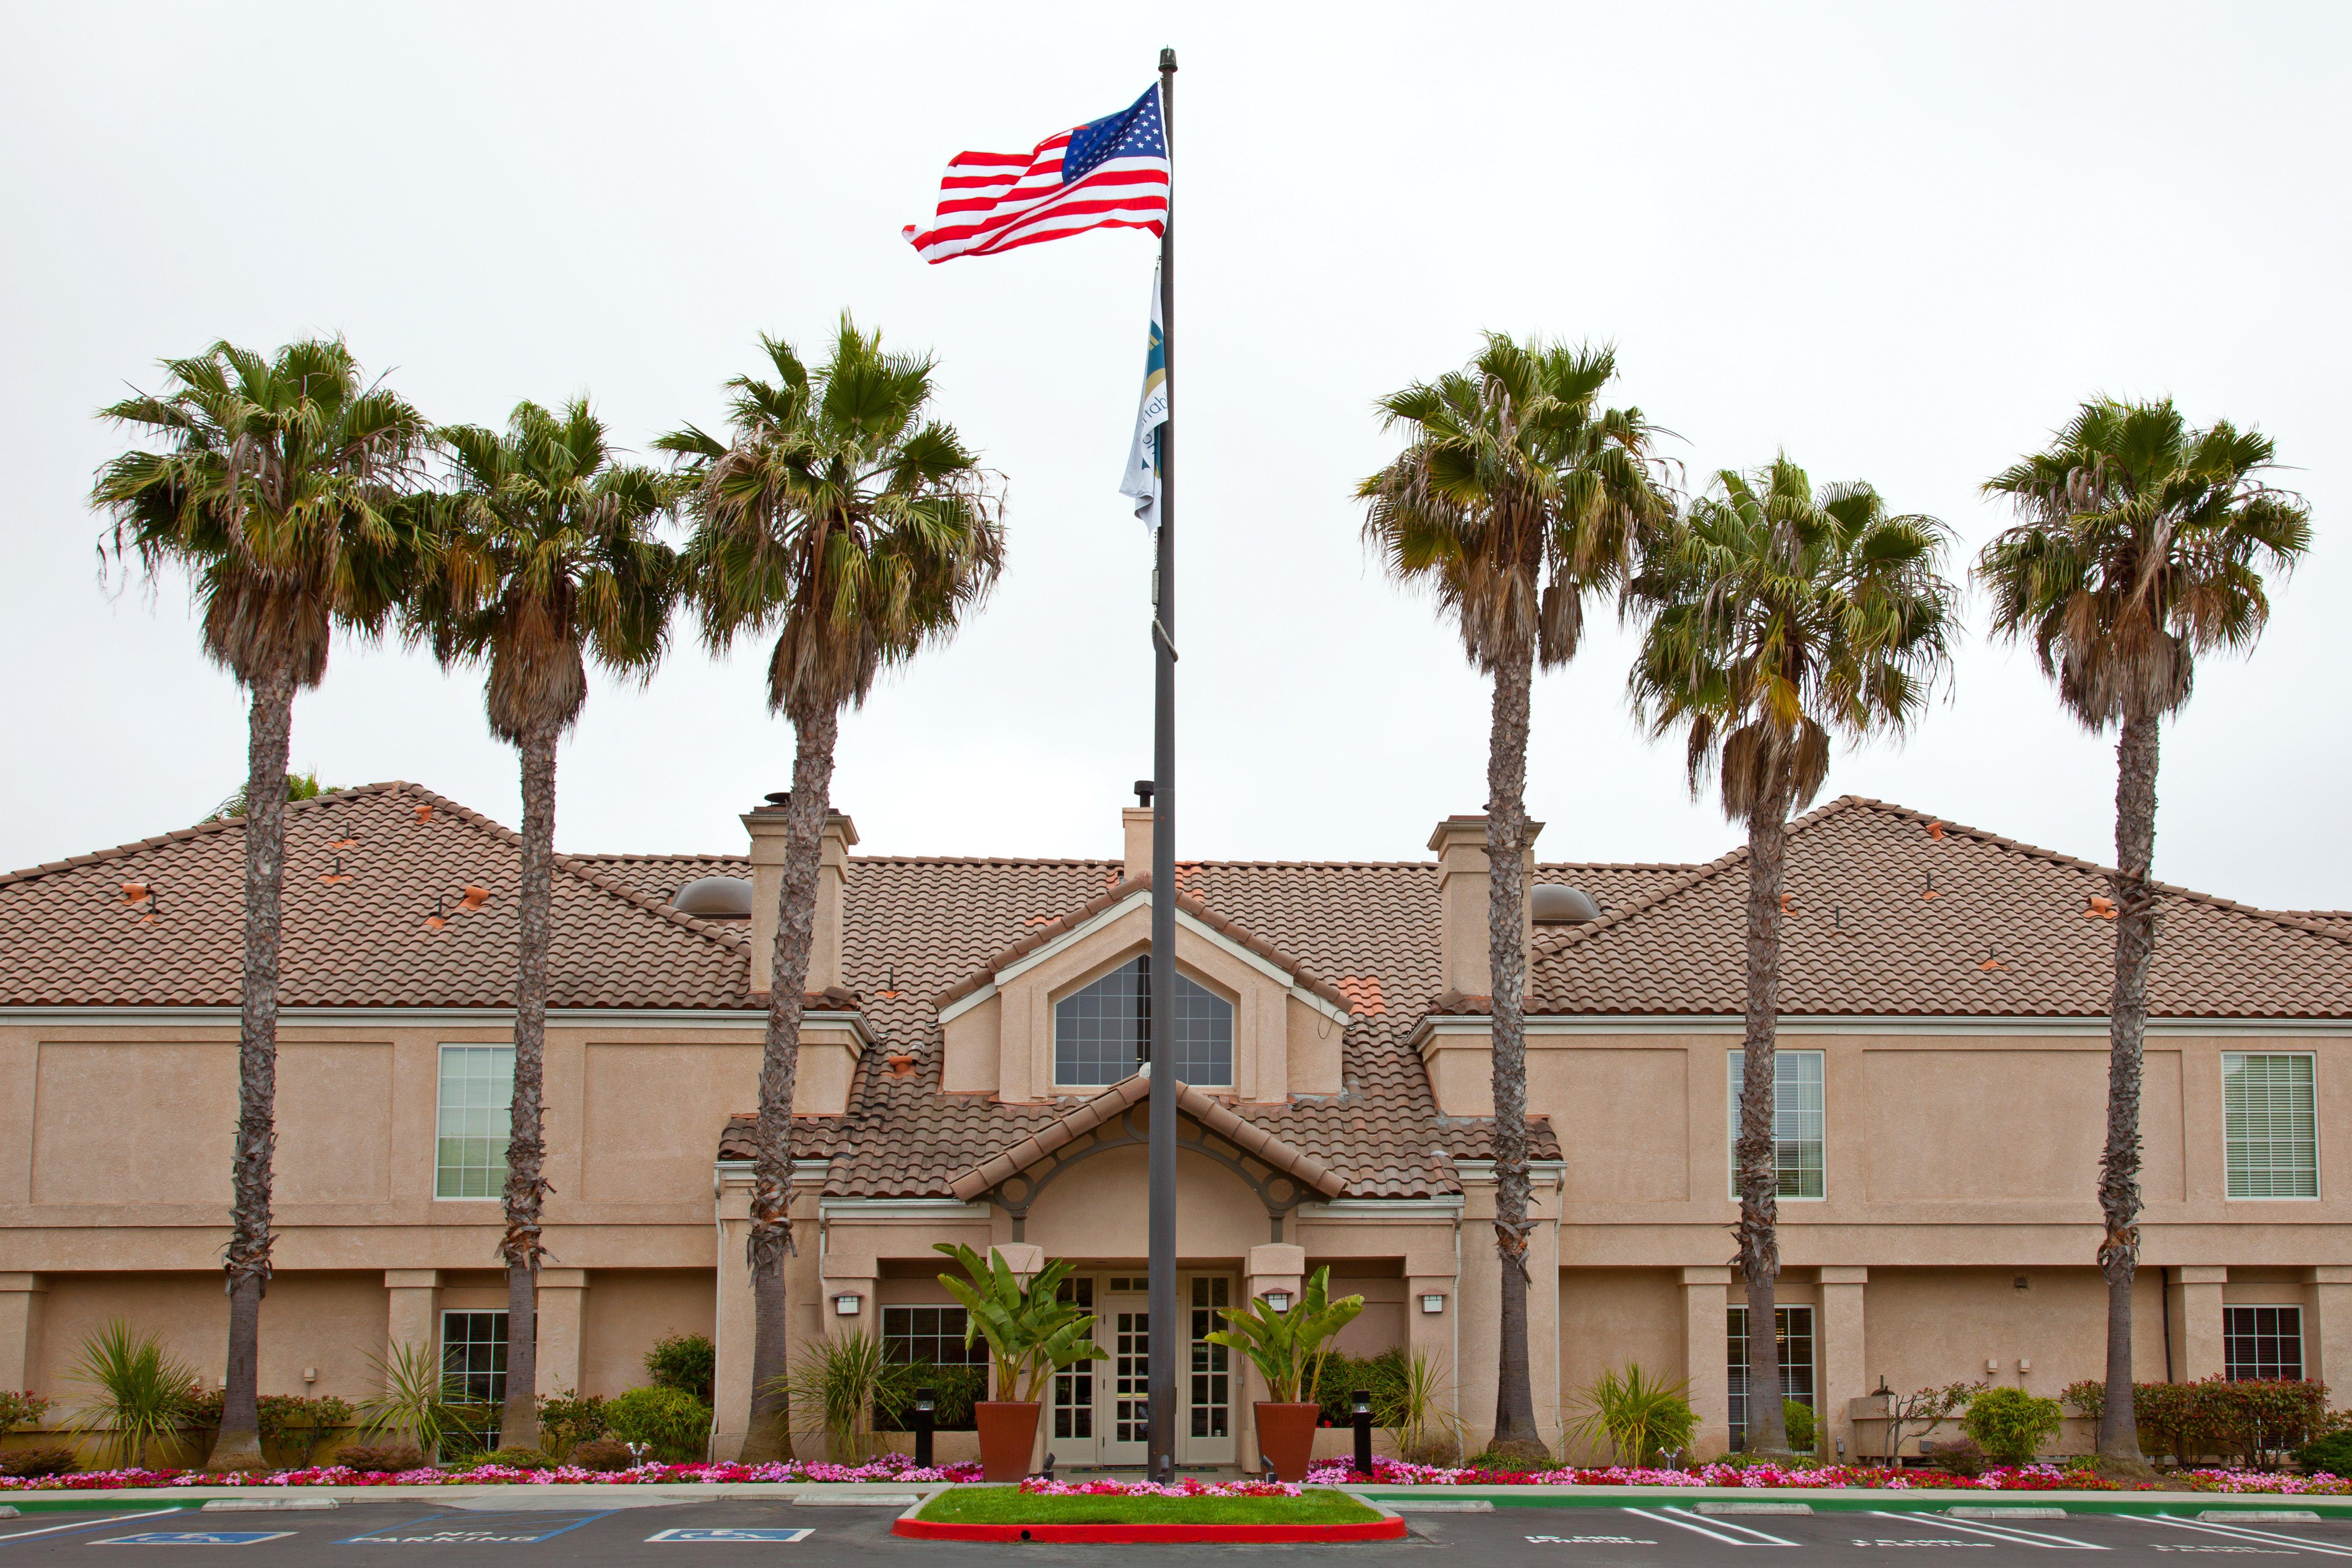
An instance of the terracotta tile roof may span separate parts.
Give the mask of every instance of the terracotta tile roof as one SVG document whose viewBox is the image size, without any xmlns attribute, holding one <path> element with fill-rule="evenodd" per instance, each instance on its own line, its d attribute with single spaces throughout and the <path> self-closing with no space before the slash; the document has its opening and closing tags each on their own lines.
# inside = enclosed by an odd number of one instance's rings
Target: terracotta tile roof
<svg viewBox="0 0 2352 1568">
<path fill-rule="evenodd" d="M 288 808 L 282 1004 L 291 1006 L 496 1006 L 511 1005 L 520 843 L 512 831 L 414 784 L 390 783 L 329 794 Z M 244 829 L 243 820 L 209 824 L 0 877 L 0 1005 L 236 1005 L 240 995 Z M 564 1007 L 736 1008 L 747 1005 L 745 936 L 739 930 L 690 918 L 580 861 L 556 858 L 551 1005 Z"/>
<path fill-rule="evenodd" d="M 1888 804 L 1849 795 L 1804 816 L 1790 831 L 1780 1006 L 1789 1014 L 2105 1016 L 2112 978 L 2113 927 L 2092 902 L 2110 895 L 2105 868 Z M 1744 1008 L 1745 847 L 1592 923 L 1538 930 L 1528 1010 L 1557 1014 L 1738 1015 Z M 2273 913 L 2160 883 L 2157 940 L 2148 988 L 2151 1015 L 2172 1017 L 2352 1018 L 2352 931 L 2317 916 Z"/>
<path fill-rule="evenodd" d="M 1042 926 L 989 958 L 966 977 L 934 998 L 935 1005 L 942 1008 L 991 983 L 995 974 L 1024 956 L 1084 926 L 1088 921 L 1129 900 L 1150 891 L 1153 880 L 1149 872 L 1116 882 L 1105 892 L 1057 918 L 1024 921 Z M 1299 987 L 1345 1009 L 1348 1000 L 1337 987 L 1314 974 L 1304 963 L 1257 937 L 1239 922 L 1212 910 L 1200 900 L 1181 890 L 1187 879 L 1200 877 L 1200 866 L 1179 867 L 1177 908 L 1230 941 L 1285 971 Z"/>
<path fill-rule="evenodd" d="M 1111 1121 L 1147 1099 L 1150 1088 L 1148 1076 L 1138 1074 L 1082 1102 L 1053 1121 L 1026 1132 L 1022 1141 L 993 1154 L 950 1184 L 954 1196 L 969 1201 L 1094 1129 Z M 1179 1084 L 1178 1109 L 1213 1133 L 1307 1186 L 1336 1197 L 1345 1190 L 1343 1181 L 1319 1161 L 1297 1150 L 1198 1089 Z"/>
</svg>

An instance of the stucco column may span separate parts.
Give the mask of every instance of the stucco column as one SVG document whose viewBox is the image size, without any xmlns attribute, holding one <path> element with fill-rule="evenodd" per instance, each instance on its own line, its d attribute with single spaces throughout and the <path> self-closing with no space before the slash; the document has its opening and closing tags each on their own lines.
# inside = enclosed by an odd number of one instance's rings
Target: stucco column
<svg viewBox="0 0 2352 1568">
<path fill-rule="evenodd" d="M 1298 1304 L 1306 1272 L 1306 1254 L 1303 1246 L 1283 1243 L 1253 1246 L 1245 1256 L 1242 1291 L 1244 1301 L 1255 1301 L 1274 1290 L 1287 1292 L 1293 1309 Z M 1246 1356 L 1235 1351 L 1231 1356 L 1237 1395 L 1234 1413 L 1236 1460 L 1246 1473 L 1256 1473 L 1261 1452 L 1255 1423 L 1255 1405 L 1271 1397 L 1266 1383 Z M 1179 1367 L 1189 1365 L 1189 1350 L 1180 1339 Z"/>
<path fill-rule="evenodd" d="M 1681 1271 L 1685 1321 L 1685 1373 L 1688 1397 L 1697 1418 L 1691 1454 L 1685 1458 L 1716 1457 L 1728 1451 L 1728 1395 L 1727 1354 L 1728 1266 L 1686 1267 Z"/>
<path fill-rule="evenodd" d="M 42 1310 L 47 1287 L 40 1275 L 27 1272 L 0 1272 L 0 1391 L 32 1391 L 40 1362 Z"/>
<path fill-rule="evenodd" d="M 2225 1368 L 2222 1326 L 2222 1298 L 2229 1270 L 2223 1266 L 2182 1266 L 2168 1269 L 2167 1286 L 2171 1311 L 2170 1329 L 2174 1379 L 2179 1382 L 2195 1382 L 2223 1374 Z"/>
<path fill-rule="evenodd" d="M 2340 1409 L 2352 1405 L 2352 1266 L 2317 1266 L 2309 1270 L 2311 1282 L 2305 1287 L 2312 1321 L 2305 1327 L 2305 1376 L 2329 1383 L 2332 1405 Z"/>
<path fill-rule="evenodd" d="M 1437 1371 L 1438 1399 L 1459 1421 L 1465 1416 L 1460 1388 L 1461 1371 L 1454 1352 L 1458 1320 L 1454 1275 L 1409 1275 L 1405 1280 L 1405 1345 L 1408 1355 L 1420 1354 Z M 1439 1296 L 1444 1302 L 1440 1310 L 1433 1313 L 1423 1311 L 1421 1299 L 1425 1295 Z"/>
<path fill-rule="evenodd" d="M 404 1347 L 420 1350 L 429 1357 L 439 1357 L 439 1271 L 432 1269 L 393 1269 L 384 1271 L 383 1279 L 388 1299 L 386 1360 L 394 1360 Z"/>
<path fill-rule="evenodd" d="M 1840 1442 L 1848 1459 L 1858 1453 L 1851 1415 L 1851 1400 L 1864 1396 L 1873 1385 L 1865 1374 L 1864 1316 L 1865 1267 L 1824 1266 L 1819 1269 L 1819 1301 L 1817 1310 L 1816 1455 L 1827 1460 L 1838 1458 Z"/>
<path fill-rule="evenodd" d="M 755 1331 L 755 1300 L 744 1254 L 748 1240 L 750 1181 L 748 1166 L 740 1177 L 730 1171 L 722 1175 L 717 1198 L 715 1349 L 713 1394 L 714 1407 L 713 1460 L 723 1462 L 740 1458 L 748 1434 Z"/>
<path fill-rule="evenodd" d="M 560 1392 L 578 1394 L 581 1384 L 585 1294 L 588 1287 L 587 1270 L 580 1268 L 542 1268 L 537 1287 L 537 1394 L 542 1398 Z"/>
</svg>

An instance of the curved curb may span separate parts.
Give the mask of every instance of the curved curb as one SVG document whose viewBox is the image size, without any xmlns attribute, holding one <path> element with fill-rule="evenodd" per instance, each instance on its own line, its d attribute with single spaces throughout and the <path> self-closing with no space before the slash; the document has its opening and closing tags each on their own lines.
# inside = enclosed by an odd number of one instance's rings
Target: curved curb
<svg viewBox="0 0 2352 1568">
<path fill-rule="evenodd" d="M 903 1517 L 893 1523 L 892 1534 L 908 1539 L 959 1542 L 1063 1543 L 1339 1543 L 1403 1539 L 1407 1531 L 1404 1520 L 1392 1514 L 1373 1520 L 1325 1525 L 1139 1523 L 1118 1524 L 1003 1524 L 967 1522 L 934 1522 Z"/>
</svg>

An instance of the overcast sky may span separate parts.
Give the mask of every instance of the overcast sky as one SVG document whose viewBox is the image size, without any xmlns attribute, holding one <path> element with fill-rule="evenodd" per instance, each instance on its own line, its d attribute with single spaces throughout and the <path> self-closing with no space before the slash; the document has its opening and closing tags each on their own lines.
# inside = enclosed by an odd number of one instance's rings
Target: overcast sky
<svg viewBox="0 0 2352 1568">
<path fill-rule="evenodd" d="M 0 863 L 21 867 L 187 826 L 243 781 L 244 702 L 199 653 L 182 584 L 111 593 L 99 578 L 89 478 L 124 441 L 90 412 L 220 336 L 257 348 L 333 331 L 436 420 L 499 423 L 515 401 L 590 395 L 623 445 L 719 415 L 722 380 L 750 368 L 762 330 L 815 347 L 842 310 L 939 358 L 940 406 L 1009 483 L 1012 561 L 1000 593 L 958 640 L 888 682 L 844 730 L 834 795 L 874 852 L 1116 856 L 1118 809 L 1151 761 L 1146 540 L 1115 489 L 1134 416 L 1153 241 L 1124 231 L 927 268 L 900 239 L 958 149 L 1015 149 L 1133 100 L 1168 43 L 1179 48 L 1181 852 L 1186 858 L 1417 858 L 1437 817 L 1482 807 L 1487 708 L 1453 635 L 1367 561 L 1350 489 L 1395 450 L 1369 410 L 1375 395 L 1463 363 L 1486 328 L 1616 344 L 1626 400 L 1673 431 L 1693 478 L 1788 452 L 1821 480 L 1868 478 L 1898 507 L 1942 516 L 1970 553 L 2004 519 L 1976 488 L 2094 394 L 2173 395 L 2191 418 L 2259 424 L 2316 510 L 2316 545 L 2250 662 L 2211 661 L 2165 742 L 2157 868 L 2163 879 L 2271 907 L 2352 906 L 2344 621 L 2347 601 L 2347 11 L 2311 5 L 1428 6 L 36 5 L 9 0 L 0 101 L 5 132 L 0 623 L 13 761 L 0 776 Z M 738 813 L 789 781 L 790 732 L 764 712 L 762 650 L 714 661 L 687 629 L 648 689 L 598 688 L 561 761 L 558 847 L 596 851 L 739 849 Z M 1977 599 L 1951 692 L 1906 743 L 1839 755 L 1829 784 L 2102 861 L 2112 857 L 2113 749 L 2063 720 L 2028 657 L 1987 644 Z M 1606 635 L 1538 687 L 1528 792 L 1545 859 L 1704 859 L 1738 837 L 1626 712 L 1626 641 Z M 345 646 L 295 711 L 293 763 L 339 784 L 409 778 L 509 823 L 519 816 L 513 753 L 486 734 L 478 678 L 396 649 Z"/>
</svg>

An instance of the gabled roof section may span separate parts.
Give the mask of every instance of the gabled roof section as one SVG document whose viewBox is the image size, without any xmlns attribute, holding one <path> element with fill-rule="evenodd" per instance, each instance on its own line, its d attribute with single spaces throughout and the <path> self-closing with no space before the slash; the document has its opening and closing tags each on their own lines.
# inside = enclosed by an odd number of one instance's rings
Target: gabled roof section
<svg viewBox="0 0 2352 1568">
<path fill-rule="evenodd" d="M 2107 868 L 1887 803 L 1847 795 L 1792 823 L 1789 842 L 1780 984 L 1780 1011 L 1790 1015 L 2105 1016 L 2114 970 L 2114 923 L 2093 900 L 2110 898 Z M 1747 852 L 1744 847 L 1658 889 L 1629 907 L 1578 927 L 1539 931 L 1530 975 L 1528 1012 L 1557 1015 L 1738 1015 L 1744 1009 Z M 2352 932 L 2320 915 L 2274 913 L 2158 883 L 2156 947 L 2148 982 L 2150 1016 L 2177 1018 L 2352 1018 Z"/>
<path fill-rule="evenodd" d="M 516 833 L 418 784 L 393 782 L 331 793 L 287 808 L 281 1001 L 287 1006 L 511 1006 L 513 1000 L 520 846 Z M 245 820 L 233 818 L 0 877 L 0 1005 L 236 1005 L 241 989 Z M 555 860 L 550 1005 L 583 1008 L 738 1008 L 749 1006 L 745 933 L 683 914 L 592 866 L 559 855 Z"/>
<path fill-rule="evenodd" d="M 1150 1079 L 1139 1074 L 1076 1106 L 959 1174 L 949 1184 L 953 1195 L 968 1202 L 1094 1129 L 1112 1121 L 1150 1096 Z M 1345 1193 L 1346 1182 L 1325 1163 L 1246 1120 L 1219 1101 L 1188 1085 L 1178 1084 L 1178 1110 L 1208 1130 L 1269 1166 L 1332 1198 Z"/>
<path fill-rule="evenodd" d="M 934 998 L 935 1006 L 944 1009 L 991 984 L 1005 968 L 1076 931 L 1098 916 L 1150 893 L 1152 879 L 1149 872 L 1113 884 L 1108 889 L 1044 924 L 1038 930 L 996 952 L 966 976 Z M 1343 1015 L 1349 1011 L 1349 1001 L 1335 984 L 1314 974 L 1305 963 L 1260 938 L 1234 920 L 1212 910 L 1205 903 L 1182 892 L 1185 868 L 1179 868 L 1177 910 L 1287 974 L 1295 984 L 1329 1004 Z"/>
</svg>

